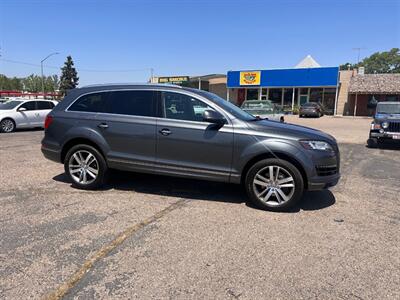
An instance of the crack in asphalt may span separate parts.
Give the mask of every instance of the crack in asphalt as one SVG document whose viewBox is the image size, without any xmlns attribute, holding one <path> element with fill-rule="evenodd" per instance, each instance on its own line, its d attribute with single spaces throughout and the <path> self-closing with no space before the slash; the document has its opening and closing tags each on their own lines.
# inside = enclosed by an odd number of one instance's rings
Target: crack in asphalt
<svg viewBox="0 0 400 300">
<path fill-rule="evenodd" d="M 85 261 L 77 271 L 66 281 L 57 287 L 55 290 L 44 296 L 44 299 L 49 300 L 53 300 L 62 299 L 76 284 L 80 282 L 87 273 L 89 271 L 93 268 L 94 264 L 106 256 L 120 245 L 127 239 L 139 230 L 155 222 L 170 212 L 181 207 L 186 204 L 189 200 L 181 198 L 167 207 L 148 218 L 127 228 L 112 240 L 112 241 L 101 248 L 93 255 Z"/>
</svg>

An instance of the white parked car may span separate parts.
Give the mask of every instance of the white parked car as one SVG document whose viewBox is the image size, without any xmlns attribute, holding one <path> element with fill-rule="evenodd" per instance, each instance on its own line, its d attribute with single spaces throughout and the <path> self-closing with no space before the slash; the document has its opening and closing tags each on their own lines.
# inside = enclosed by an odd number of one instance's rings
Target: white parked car
<svg viewBox="0 0 400 300">
<path fill-rule="evenodd" d="M 24 100 L 21 99 L 17 100 L 11 100 L 0 104 L 0 132 L 11 132 L 18 128 L 29 128 L 44 127 L 45 118 L 50 111 L 57 105 L 58 101 L 42 100 Z"/>
<path fill-rule="evenodd" d="M 259 118 L 277 121 L 284 122 L 284 116 L 283 111 L 280 106 L 275 105 L 272 101 L 268 100 L 247 100 L 242 103 L 241 108 L 243 110 L 249 113 L 254 116 Z"/>
</svg>

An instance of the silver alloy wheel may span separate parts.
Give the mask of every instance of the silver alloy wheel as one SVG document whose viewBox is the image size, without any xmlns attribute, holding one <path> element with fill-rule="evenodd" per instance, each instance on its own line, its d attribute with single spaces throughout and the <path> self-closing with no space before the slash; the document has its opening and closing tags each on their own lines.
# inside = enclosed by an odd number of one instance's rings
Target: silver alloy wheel
<svg viewBox="0 0 400 300">
<path fill-rule="evenodd" d="M 295 191 L 295 184 L 294 179 L 286 169 L 280 166 L 272 165 L 262 168 L 255 176 L 253 182 L 253 189 L 259 200 L 271 206 L 281 205 L 291 199 Z"/>
<path fill-rule="evenodd" d="M 14 124 L 12 120 L 6 119 L 1 122 L 1 128 L 3 132 L 8 133 L 13 131 L 14 129 Z"/>
<path fill-rule="evenodd" d="M 95 181 L 98 175 L 99 171 L 99 166 L 98 162 L 96 158 L 93 154 L 88 151 L 84 150 L 77 150 L 70 158 L 68 164 L 70 174 L 74 181 L 78 182 L 76 183 L 87 185 Z"/>
</svg>

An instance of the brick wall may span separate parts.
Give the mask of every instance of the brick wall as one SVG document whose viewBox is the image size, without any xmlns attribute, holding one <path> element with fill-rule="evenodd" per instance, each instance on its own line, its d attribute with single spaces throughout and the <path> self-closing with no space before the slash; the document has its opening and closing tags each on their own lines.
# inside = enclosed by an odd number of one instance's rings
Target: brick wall
<svg viewBox="0 0 400 300">
<path fill-rule="evenodd" d="M 339 91 L 337 106 L 337 110 L 336 114 L 339 115 L 350 115 L 350 110 L 354 109 L 350 107 L 349 96 L 348 92 L 350 80 L 353 75 L 353 71 L 351 70 L 347 70 L 345 71 L 340 71 L 339 76 L 339 80 L 340 84 Z"/>
</svg>

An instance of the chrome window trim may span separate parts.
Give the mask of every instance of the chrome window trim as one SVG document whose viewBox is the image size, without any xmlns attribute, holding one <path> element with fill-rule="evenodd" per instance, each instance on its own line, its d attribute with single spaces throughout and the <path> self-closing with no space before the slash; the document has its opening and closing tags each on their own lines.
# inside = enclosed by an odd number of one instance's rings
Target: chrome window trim
<svg viewBox="0 0 400 300">
<path fill-rule="evenodd" d="M 175 93 L 182 94 L 192 97 L 198 100 L 206 103 L 214 109 L 222 114 L 226 119 L 228 123 L 224 125 L 232 125 L 231 119 L 235 118 L 232 116 L 210 100 L 200 95 L 184 90 L 174 91 L 176 90 L 157 88 L 153 88 L 145 89 L 141 88 L 137 89 L 131 88 L 125 88 L 123 89 L 110 89 L 97 91 L 93 91 L 81 94 L 74 100 L 65 108 L 64 112 L 71 113 L 80 113 L 96 115 L 100 114 L 104 115 L 119 116 L 137 117 L 158 119 L 167 120 L 181 121 L 189 123 L 200 124 L 212 124 L 206 122 L 185 120 L 171 119 L 163 117 L 155 117 L 135 115 L 130 115 L 110 113 L 98 112 L 73 111 L 71 111 L 68 109 L 77 101 L 82 97 L 92 94 L 101 93 L 123 91 L 141 91 L 164 92 L 171 92 Z"/>
</svg>

